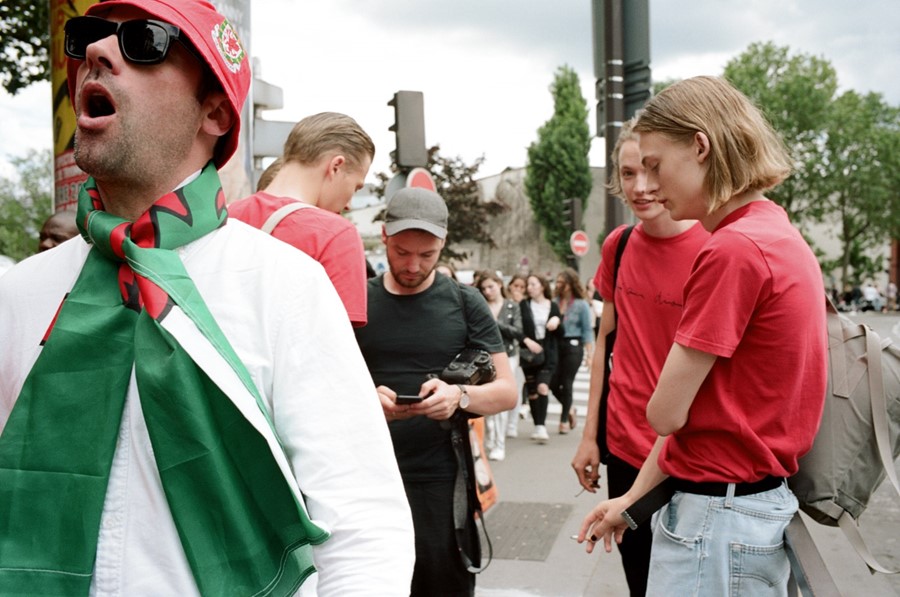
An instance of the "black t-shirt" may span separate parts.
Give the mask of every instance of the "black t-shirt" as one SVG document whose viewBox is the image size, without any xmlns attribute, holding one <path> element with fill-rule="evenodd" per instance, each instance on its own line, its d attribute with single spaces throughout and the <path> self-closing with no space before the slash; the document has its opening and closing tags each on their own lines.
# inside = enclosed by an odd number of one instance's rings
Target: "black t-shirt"
<svg viewBox="0 0 900 597">
<path fill-rule="evenodd" d="M 387 386 L 399 394 L 418 394 L 421 386 L 431 375 L 438 376 L 459 352 L 466 347 L 483 349 L 490 353 L 505 352 L 499 330 L 486 302 L 476 289 L 458 284 L 446 276 L 437 275 L 432 285 L 425 291 L 412 295 L 394 295 L 385 291 L 382 275 L 368 281 L 368 324 L 355 330 L 358 342 L 375 384 Z M 406 481 L 449 480 L 455 477 L 457 466 L 450 442 L 449 430 L 441 429 L 440 422 L 420 416 L 408 420 L 390 422 L 389 427 L 401 474 Z"/>
</svg>

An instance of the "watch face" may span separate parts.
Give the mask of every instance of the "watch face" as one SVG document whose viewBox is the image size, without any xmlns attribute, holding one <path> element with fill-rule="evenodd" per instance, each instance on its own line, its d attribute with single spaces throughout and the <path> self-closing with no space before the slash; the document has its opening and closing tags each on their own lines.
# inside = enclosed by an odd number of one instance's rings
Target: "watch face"
<svg viewBox="0 0 900 597">
<path fill-rule="evenodd" d="M 468 394 L 463 386 L 459 386 L 461 391 L 461 394 L 459 404 L 459 408 L 465 409 L 469 406 L 470 399 Z"/>
</svg>

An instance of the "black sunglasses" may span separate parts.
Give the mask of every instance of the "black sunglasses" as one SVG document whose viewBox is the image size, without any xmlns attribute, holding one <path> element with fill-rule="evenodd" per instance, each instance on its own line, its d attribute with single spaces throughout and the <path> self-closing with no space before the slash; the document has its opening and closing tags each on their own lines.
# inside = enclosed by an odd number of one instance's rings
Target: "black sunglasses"
<svg viewBox="0 0 900 597">
<path fill-rule="evenodd" d="M 144 19 L 116 22 L 93 16 L 78 16 L 67 21 L 65 27 L 65 54 L 70 58 L 84 60 L 88 46 L 112 35 L 117 35 L 119 48 L 124 58 L 133 63 L 150 65 L 164 62 L 173 41 L 181 41 L 184 46 L 196 56 L 196 52 L 181 36 L 181 30 L 177 27 L 159 20 Z"/>
</svg>

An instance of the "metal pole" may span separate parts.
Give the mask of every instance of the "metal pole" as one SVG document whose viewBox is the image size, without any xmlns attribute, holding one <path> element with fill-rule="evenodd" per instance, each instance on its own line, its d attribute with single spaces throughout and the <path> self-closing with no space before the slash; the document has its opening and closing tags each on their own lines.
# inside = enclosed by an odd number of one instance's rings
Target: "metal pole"
<svg viewBox="0 0 900 597">
<path fill-rule="evenodd" d="M 611 164 L 611 155 L 624 120 L 624 94 L 625 88 L 624 73 L 624 45 L 623 41 L 624 25 L 622 0 L 604 0 L 604 15 L 605 33 L 604 38 L 606 63 L 605 68 L 605 85 L 606 89 L 605 102 L 606 123 L 605 128 L 607 178 Z M 606 192 L 605 229 L 607 235 L 625 220 L 624 208 L 620 199 Z"/>
</svg>

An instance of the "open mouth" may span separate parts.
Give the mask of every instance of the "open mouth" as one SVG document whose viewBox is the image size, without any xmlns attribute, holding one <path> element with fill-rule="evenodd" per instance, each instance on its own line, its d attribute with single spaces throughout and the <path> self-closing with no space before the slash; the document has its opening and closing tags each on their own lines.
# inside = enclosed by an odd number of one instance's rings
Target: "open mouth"
<svg viewBox="0 0 900 597">
<path fill-rule="evenodd" d="M 92 118 L 107 116 L 111 115 L 115 113 L 115 107 L 106 95 L 98 93 L 93 93 L 87 98 L 86 111 L 88 116 Z"/>
<path fill-rule="evenodd" d="M 114 115 L 116 112 L 116 107 L 108 91 L 102 86 L 95 84 L 88 84 L 83 87 L 81 99 L 82 115 L 90 119 L 96 119 Z"/>
</svg>

